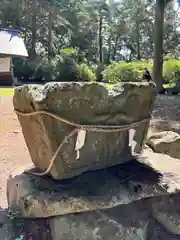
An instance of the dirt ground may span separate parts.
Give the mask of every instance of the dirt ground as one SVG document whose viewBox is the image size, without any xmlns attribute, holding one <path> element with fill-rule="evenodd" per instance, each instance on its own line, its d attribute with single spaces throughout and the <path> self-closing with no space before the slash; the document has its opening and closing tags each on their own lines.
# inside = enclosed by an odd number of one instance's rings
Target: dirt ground
<svg viewBox="0 0 180 240">
<path fill-rule="evenodd" d="M 13 111 L 12 97 L 0 97 L 0 148 L 1 152 L 0 157 L 0 215 L 0 221 L 3 213 L 3 209 L 7 208 L 6 195 L 6 182 L 9 175 L 12 170 L 18 167 L 31 162 L 29 154 L 23 137 L 21 132 L 21 128 L 14 112 Z M 173 130 L 180 133 L 180 96 L 168 96 L 162 95 L 157 97 L 157 99 L 153 113 L 151 124 L 151 129 L 156 131 L 165 130 Z"/>
<path fill-rule="evenodd" d="M 159 95 L 157 98 L 153 113 L 151 123 L 151 129 L 153 129 L 157 131 L 170 130 L 180 133 L 180 96 L 174 95 L 176 96 Z"/>
</svg>

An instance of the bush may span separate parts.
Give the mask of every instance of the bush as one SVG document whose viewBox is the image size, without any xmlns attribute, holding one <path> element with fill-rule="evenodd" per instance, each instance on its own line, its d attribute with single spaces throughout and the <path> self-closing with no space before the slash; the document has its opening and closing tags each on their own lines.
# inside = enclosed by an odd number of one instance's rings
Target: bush
<svg viewBox="0 0 180 240">
<path fill-rule="evenodd" d="M 78 76 L 78 80 L 81 81 L 94 81 L 95 79 L 95 74 L 94 74 L 92 69 L 88 67 L 89 66 L 83 63 L 77 66 Z"/>
<path fill-rule="evenodd" d="M 180 72 L 179 74 L 180 68 L 180 61 L 176 60 L 171 60 L 173 59 L 165 61 L 164 62 L 163 69 L 163 73 L 166 85 L 167 84 L 176 84 L 180 79 Z"/>
<path fill-rule="evenodd" d="M 18 78 L 19 79 L 24 79 L 28 80 L 33 74 L 34 71 L 33 70 L 29 65 L 27 60 L 18 59 L 14 58 L 13 60 L 14 70 L 14 76 Z"/>
<path fill-rule="evenodd" d="M 127 82 L 137 82 L 142 81 L 143 72 L 145 67 L 149 69 L 150 72 L 152 70 L 152 66 L 150 62 L 129 62 L 131 63 L 123 62 L 118 62 L 110 65 L 103 71 L 103 78 L 104 80 L 109 82 L 110 83 Z"/>
<path fill-rule="evenodd" d="M 40 81 L 47 80 L 51 79 L 51 78 L 53 71 L 54 70 L 52 65 L 50 65 L 46 59 L 39 59 L 35 58 L 33 59 L 28 59 L 24 60 L 20 59 L 14 59 L 13 63 L 14 65 L 14 75 L 19 79 L 26 81 L 36 80 Z"/>
<path fill-rule="evenodd" d="M 94 81 L 95 79 L 95 75 L 92 70 L 93 69 L 89 68 L 87 64 L 83 63 L 78 65 L 70 56 L 65 55 L 61 55 L 59 58 L 58 62 L 55 64 L 53 65 L 56 65 L 55 70 L 55 81 Z"/>
<path fill-rule="evenodd" d="M 73 81 L 77 81 L 78 79 L 78 74 L 77 65 L 76 63 L 70 56 L 66 55 L 61 55 L 63 56 L 59 56 L 59 58 L 56 63 L 56 60 L 54 60 L 55 64 L 54 62 L 55 67 L 54 78 L 53 80 L 58 81 L 66 81 L 64 82 Z"/>
<path fill-rule="evenodd" d="M 61 55 L 57 55 L 56 57 L 51 60 L 51 63 L 49 63 L 47 58 L 46 57 L 42 58 L 39 56 L 37 56 L 32 59 L 28 59 L 24 60 L 14 59 L 14 75 L 19 79 L 26 82 L 27 81 L 33 81 L 31 80 L 40 81 L 60 81 L 58 82 L 67 81 L 94 81 L 95 79 L 95 75 L 93 72 L 93 70 L 83 63 L 78 65 L 74 59 L 70 56 L 70 54 L 65 53 L 61 53 Z"/>
</svg>

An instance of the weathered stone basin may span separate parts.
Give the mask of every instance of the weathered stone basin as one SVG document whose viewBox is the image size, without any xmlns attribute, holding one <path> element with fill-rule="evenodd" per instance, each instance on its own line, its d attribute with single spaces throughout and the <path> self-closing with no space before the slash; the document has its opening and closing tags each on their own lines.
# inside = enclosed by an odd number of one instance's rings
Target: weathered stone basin
<svg viewBox="0 0 180 240">
<path fill-rule="evenodd" d="M 109 88 L 107 85 L 98 83 L 57 83 L 49 83 L 43 86 L 31 85 L 26 85 L 16 88 L 13 100 L 15 110 L 24 113 L 31 113 L 35 111 L 46 111 L 78 124 L 93 125 L 108 125 L 106 126 L 128 125 L 132 123 L 137 123 L 140 121 L 147 120 L 132 128 L 136 131 L 133 139 L 136 153 L 141 151 L 148 128 L 151 113 L 156 94 L 154 83 L 127 83 L 115 85 L 114 88 Z M 129 129 L 112 132 L 103 132 L 89 131 L 77 133 L 68 138 L 57 155 L 49 173 L 54 179 L 67 179 L 78 175 L 89 170 L 100 169 L 120 164 L 128 161 L 132 159 L 132 148 L 129 139 Z M 33 162 L 39 170 L 44 171 L 47 169 L 54 154 L 66 136 L 72 132 L 76 127 L 63 122 L 45 114 L 38 114 L 31 116 L 22 116 L 18 114 L 24 137 Z M 76 143 L 78 137 L 80 140 L 80 146 L 78 150 Z"/>
</svg>

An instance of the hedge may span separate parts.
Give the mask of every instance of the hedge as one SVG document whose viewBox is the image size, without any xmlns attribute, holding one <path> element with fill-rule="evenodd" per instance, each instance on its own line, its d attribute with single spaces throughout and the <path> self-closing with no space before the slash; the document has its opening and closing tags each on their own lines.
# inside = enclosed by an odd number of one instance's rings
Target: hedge
<svg viewBox="0 0 180 240">
<path fill-rule="evenodd" d="M 150 72 L 152 69 L 152 64 L 149 62 L 142 62 L 138 61 L 136 62 L 117 62 L 110 65 L 106 67 L 106 68 L 103 72 L 103 77 L 104 81 L 108 81 L 110 83 L 114 83 L 112 84 L 119 82 L 129 82 L 129 81 L 133 82 L 137 82 L 142 81 L 143 71 L 144 73 L 144 68 L 148 68 Z"/>
<path fill-rule="evenodd" d="M 130 63 L 126 62 L 118 62 L 108 65 L 103 72 L 103 79 L 108 82 L 110 83 L 125 82 L 130 81 L 135 82 L 142 81 L 142 79 L 144 68 L 147 68 L 151 73 L 152 71 L 152 61 L 135 61 Z M 173 59 L 169 59 L 171 60 L 165 60 L 164 62 L 163 69 L 163 73 L 164 79 L 166 84 L 179 84 L 180 80 L 180 61 Z"/>
</svg>

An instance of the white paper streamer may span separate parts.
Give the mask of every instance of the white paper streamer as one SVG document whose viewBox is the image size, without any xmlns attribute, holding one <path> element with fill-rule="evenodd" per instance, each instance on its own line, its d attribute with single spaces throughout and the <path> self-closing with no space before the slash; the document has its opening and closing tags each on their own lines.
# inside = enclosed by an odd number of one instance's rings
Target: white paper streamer
<svg viewBox="0 0 180 240">
<path fill-rule="evenodd" d="M 75 151 L 77 151 L 77 154 L 76 159 L 79 159 L 80 155 L 80 154 L 79 150 L 84 146 L 86 137 L 86 131 L 84 130 L 80 130 L 78 133 L 76 142 Z"/>
<path fill-rule="evenodd" d="M 129 132 L 129 146 L 131 146 L 131 151 L 133 155 L 134 151 L 134 150 L 136 146 L 137 142 L 133 140 L 134 136 L 136 132 L 136 130 L 132 129 L 130 129 Z"/>
</svg>

